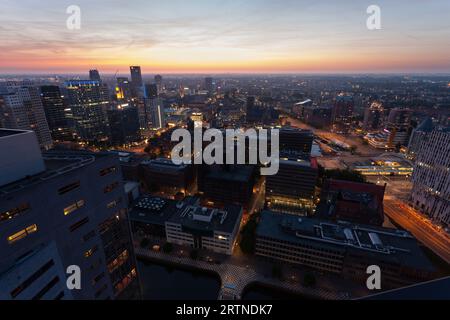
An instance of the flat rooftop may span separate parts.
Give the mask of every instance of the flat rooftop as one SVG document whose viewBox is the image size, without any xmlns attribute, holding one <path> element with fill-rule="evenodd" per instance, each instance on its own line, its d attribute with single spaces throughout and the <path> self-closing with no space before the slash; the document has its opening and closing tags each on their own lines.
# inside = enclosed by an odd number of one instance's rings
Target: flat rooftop
<svg viewBox="0 0 450 320">
<path fill-rule="evenodd" d="M 61 151 L 52 150 L 43 153 L 43 157 L 45 165 L 45 170 L 35 175 L 30 176 L 0 187 L 0 197 L 6 195 L 16 192 L 25 188 L 42 182 L 61 175 L 81 167 L 91 164 L 98 157 L 111 156 L 113 153 L 103 152 L 97 153 L 86 151 Z"/>
<path fill-rule="evenodd" d="M 345 251 L 349 250 L 364 251 L 366 255 L 371 256 L 377 259 L 389 260 L 404 265 L 424 270 L 434 271 L 433 267 L 421 250 L 416 239 L 410 233 L 400 230 L 383 228 L 363 225 L 359 225 L 347 222 L 330 222 L 323 220 L 312 218 L 301 217 L 294 215 L 274 213 L 270 211 L 266 210 L 261 213 L 261 217 L 256 232 L 257 236 L 263 236 L 293 243 L 307 243 L 340 250 Z"/>
<path fill-rule="evenodd" d="M 177 206 L 177 201 L 169 199 L 145 195 L 139 198 L 133 203 L 132 208 L 129 214 L 130 220 L 140 222 L 151 224 L 164 226 L 166 221 L 170 219 L 173 214 L 175 214 L 178 209 Z"/>
<path fill-rule="evenodd" d="M 184 229 L 190 232 L 210 233 L 216 231 L 228 233 L 232 233 L 236 223 L 240 223 L 239 217 L 241 217 L 242 207 L 237 205 L 229 205 L 222 209 L 210 208 L 202 207 L 197 204 L 192 204 L 192 199 L 191 201 L 188 196 L 185 201 L 181 203 L 178 211 L 170 218 L 170 222 L 173 223 L 181 224 Z"/>
</svg>

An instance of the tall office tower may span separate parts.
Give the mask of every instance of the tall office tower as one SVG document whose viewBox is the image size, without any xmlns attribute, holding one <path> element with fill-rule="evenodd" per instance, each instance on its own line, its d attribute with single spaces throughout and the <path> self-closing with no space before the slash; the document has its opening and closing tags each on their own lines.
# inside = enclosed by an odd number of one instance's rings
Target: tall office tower
<svg viewBox="0 0 450 320">
<path fill-rule="evenodd" d="M 155 75 L 154 80 L 157 86 L 158 95 L 159 94 L 161 94 L 164 90 L 162 80 L 163 82 L 163 78 L 162 76 L 158 74 L 159 75 Z"/>
<path fill-rule="evenodd" d="M 68 93 L 69 104 L 72 111 L 75 128 L 79 139 L 92 143 L 96 143 L 107 140 L 109 135 L 109 130 L 105 112 L 106 107 L 109 105 L 109 101 L 103 99 L 101 92 L 101 86 L 98 81 L 82 80 L 72 80 L 66 82 L 66 86 Z"/>
<path fill-rule="evenodd" d="M 31 86 L 23 86 L 19 87 L 8 87 L 8 93 L 3 95 L 0 104 L 0 118 L 2 118 L 1 122 L 4 127 L 12 129 L 32 130 L 35 131 L 41 148 L 46 149 L 50 148 L 52 145 L 52 138 L 39 92 L 38 88 Z"/>
<path fill-rule="evenodd" d="M 150 99 L 157 98 L 158 96 L 158 88 L 157 84 L 146 84 L 145 87 L 145 98 Z"/>
<path fill-rule="evenodd" d="M 340 94 L 336 97 L 333 112 L 333 124 L 336 130 L 346 132 L 350 129 L 353 115 L 354 104 L 354 100 L 352 96 L 344 94 Z"/>
<path fill-rule="evenodd" d="M 160 98 L 154 98 L 152 99 L 146 99 L 145 101 L 147 113 L 150 117 L 151 122 L 152 124 L 152 128 L 156 129 L 160 129 L 165 127 L 165 120 L 164 107 L 163 100 Z"/>
<path fill-rule="evenodd" d="M 72 113 L 70 108 L 65 104 L 58 86 L 41 86 L 40 89 L 42 102 L 47 120 L 53 140 L 60 141 L 67 141 L 73 139 Z"/>
<path fill-rule="evenodd" d="M 138 141 L 140 140 L 140 130 L 138 110 L 136 106 L 126 103 L 128 104 L 119 104 L 113 107 L 107 111 L 108 120 L 110 128 L 111 136 L 110 140 L 112 145 L 120 145 Z"/>
<path fill-rule="evenodd" d="M 305 106 L 303 109 L 304 122 L 317 128 L 324 128 L 330 126 L 332 122 L 332 114 L 333 106 L 329 105 L 325 105 L 321 106 Z"/>
<path fill-rule="evenodd" d="M 285 127 L 279 130 L 279 144 L 280 150 L 289 151 L 299 152 L 308 155 L 310 155 L 312 147 L 313 139 L 314 137 L 312 131 L 308 130 L 299 129 L 295 128 Z"/>
<path fill-rule="evenodd" d="M 206 91 L 210 94 L 214 93 L 214 87 L 213 78 L 211 77 L 207 77 L 203 80 L 205 81 L 204 86 Z"/>
<path fill-rule="evenodd" d="M 388 138 L 387 145 L 391 148 L 395 148 L 398 144 L 402 145 L 406 145 L 408 143 L 410 132 L 410 125 L 412 113 L 411 109 L 397 108 L 393 108 L 390 112 L 388 118 L 385 130 L 388 134 Z"/>
<path fill-rule="evenodd" d="M 122 181 L 118 156 L 114 153 L 95 153 L 83 151 L 50 152 L 41 154 L 37 145 L 36 137 L 32 131 L 1 129 L 0 134 L 0 150 L 8 150 L 0 160 L 0 171 L 8 173 L 0 177 L 0 299 L 109 299 L 132 298 L 140 295 L 130 230 L 128 226 L 126 198 Z M 81 289 L 69 290 L 65 280 L 74 271 L 67 271 L 68 267 L 80 269 Z"/>
<path fill-rule="evenodd" d="M 365 109 L 364 114 L 363 128 L 368 131 L 373 130 L 377 130 L 381 128 L 383 117 L 384 110 L 381 103 L 379 102 L 373 102 L 369 107 Z"/>
<path fill-rule="evenodd" d="M 89 71 L 89 79 L 92 81 L 99 81 L 100 83 L 101 79 L 100 75 L 98 71 L 99 70 L 94 69 L 90 70 Z"/>
<path fill-rule="evenodd" d="M 425 136 L 421 143 L 416 156 L 416 160 L 412 177 L 413 186 L 410 197 L 410 201 L 413 207 L 430 216 L 436 222 L 448 227 L 450 226 L 450 162 L 450 127 L 436 129 Z"/>
<path fill-rule="evenodd" d="M 428 134 L 432 132 L 434 126 L 431 118 L 428 117 L 424 120 L 412 131 L 411 136 L 409 140 L 408 146 L 407 157 L 411 160 L 415 160 L 421 144 Z"/>
<path fill-rule="evenodd" d="M 127 77 L 118 77 L 117 79 L 116 96 L 118 101 L 122 101 L 123 100 L 127 101 L 131 99 L 132 97 L 132 89 L 131 84 L 128 79 Z"/>
<path fill-rule="evenodd" d="M 312 213 L 314 206 L 315 185 L 317 181 L 318 167 L 316 159 L 305 155 L 293 152 L 281 152 L 280 157 L 279 170 L 276 175 L 266 176 L 266 202 L 268 207 L 275 211 L 286 212 L 303 215 Z"/>
<path fill-rule="evenodd" d="M 143 83 L 140 66 L 130 66 L 131 79 L 132 91 L 133 97 L 140 97 L 142 94 L 143 87 Z"/>
</svg>

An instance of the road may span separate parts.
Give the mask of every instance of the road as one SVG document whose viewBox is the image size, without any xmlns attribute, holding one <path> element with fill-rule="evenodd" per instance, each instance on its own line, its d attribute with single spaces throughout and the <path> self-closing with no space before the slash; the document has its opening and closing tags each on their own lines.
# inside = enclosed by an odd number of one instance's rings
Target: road
<svg viewBox="0 0 450 320">
<path fill-rule="evenodd" d="M 450 237 L 442 230 L 432 224 L 432 222 L 407 205 L 391 196 L 386 196 L 384 202 L 384 211 L 387 216 L 412 234 L 421 242 L 448 263 L 450 264 Z"/>
</svg>

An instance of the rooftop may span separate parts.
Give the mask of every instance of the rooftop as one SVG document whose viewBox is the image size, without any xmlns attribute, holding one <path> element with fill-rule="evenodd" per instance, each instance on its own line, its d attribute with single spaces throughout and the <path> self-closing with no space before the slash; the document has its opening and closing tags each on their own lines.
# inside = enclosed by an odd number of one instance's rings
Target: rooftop
<svg viewBox="0 0 450 320">
<path fill-rule="evenodd" d="M 177 208 L 179 209 L 170 219 L 170 223 L 177 223 L 182 225 L 183 229 L 189 232 L 210 233 L 214 231 L 219 231 L 228 233 L 232 232 L 236 224 L 241 222 L 239 219 L 242 211 L 242 207 L 235 205 L 227 205 L 224 209 L 208 208 L 199 206 L 197 203 L 192 203 L 192 198 L 187 197 L 183 202 L 179 203 Z"/>
<path fill-rule="evenodd" d="M 58 176 L 87 165 L 95 161 L 96 157 L 108 156 L 112 154 L 107 152 L 95 153 L 87 151 L 59 151 L 54 150 L 43 153 L 43 158 L 45 165 L 45 170 L 37 174 L 33 175 L 27 177 L 5 185 L 0 187 L 0 197 L 6 195 L 13 193 L 30 186 L 35 185 Z"/>
<path fill-rule="evenodd" d="M 257 229 L 257 235 L 267 237 L 273 238 L 294 243 L 307 243 L 329 247 L 335 249 L 365 251 L 367 255 L 372 256 L 376 259 L 390 260 L 408 266 L 433 271 L 434 269 L 419 247 L 415 238 L 407 232 L 399 230 L 353 224 L 348 222 L 330 222 L 313 218 L 308 218 L 285 214 L 274 213 L 266 210 L 261 213 L 261 217 Z"/>
</svg>

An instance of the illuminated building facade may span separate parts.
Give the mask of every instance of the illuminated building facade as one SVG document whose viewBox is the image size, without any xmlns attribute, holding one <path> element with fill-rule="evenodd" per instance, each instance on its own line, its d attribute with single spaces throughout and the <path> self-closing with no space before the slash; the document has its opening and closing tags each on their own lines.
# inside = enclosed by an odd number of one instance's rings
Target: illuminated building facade
<svg viewBox="0 0 450 320">
<path fill-rule="evenodd" d="M 450 227 L 450 128 L 439 128 L 434 130 L 423 139 L 417 154 L 412 178 L 413 186 L 410 197 L 410 202 L 413 207 L 428 215 L 437 223 L 447 227 Z"/>
<path fill-rule="evenodd" d="M 69 106 L 67 106 L 62 97 L 59 86 L 41 86 L 40 89 L 41 98 L 46 117 L 53 140 L 60 141 L 66 141 L 74 139 L 74 134 L 72 112 Z"/>
<path fill-rule="evenodd" d="M 256 255 L 272 260 L 297 264 L 323 272 L 334 274 L 361 282 L 367 280 L 367 267 L 374 264 L 379 266 L 383 272 L 383 286 L 393 288 L 428 280 L 436 276 L 436 271 L 418 245 L 417 240 L 407 232 L 398 230 L 355 224 L 343 221 L 335 222 L 286 214 L 275 213 L 266 210 L 262 212 L 256 232 Z"/>
<path fill-rule="evenodd" d="M 72 151 L 40 153 L 39 148 L 29 141 L 26 145 L 8 149 L 8 160 L 18 166 L 17 170 L 10 167 L 8 171 L 16 176 L 10 178 L 7 184 L 0 185 L 0 253 L 0 299 L 114 299 L 135 297 L 140 293 L 130 232 L 127 220 L 127 207 L 118 158 L 114 153 L 96 153 Z M 81 290 L 68 290 L 66 284 L 66 268 L 73 265 L 78 266 L 81 271 Z M 0 133 L 0 148 L 6 147 L 14 140 L 20 139 L 29 132 L 17 131 L 5 135 Z"/>
<path fill-rule="evenodd" d="M 77 135 L 80 140 L 95 143 L 102 141 L 107 141 L 109 137 L 109 128 L 105 111 L 109 104 L 109 101 L 105 99 L 101 89 L 102 87 L 100 82 L 88 80 L 73 80 L 65 82 L 68 93 L 68 99 L 71 110 L 72 110 L 73 118 Z"/>
<path fill-rule="evenodd" d="M 38 87 L 28 86 L 12 86 L 7 88 L 7 93 L 0 95 L 0 124 L 6 128 L 24 130 L 33 130 L 36 134 L 40 145 L 42 149 L 47 149 L 51 147 L 53 143 L 51 133 L 47 122 L 46 115 L 39 91 Z"/>
</svg>

